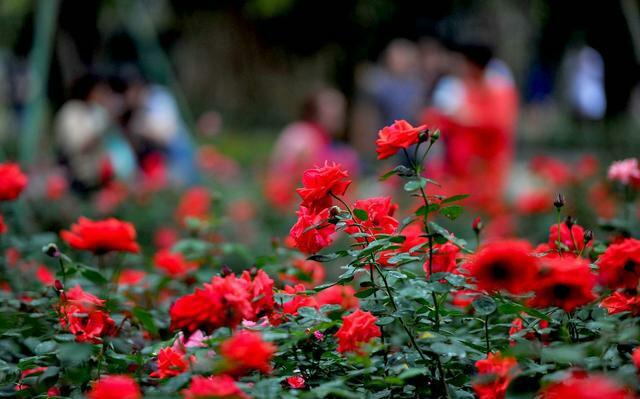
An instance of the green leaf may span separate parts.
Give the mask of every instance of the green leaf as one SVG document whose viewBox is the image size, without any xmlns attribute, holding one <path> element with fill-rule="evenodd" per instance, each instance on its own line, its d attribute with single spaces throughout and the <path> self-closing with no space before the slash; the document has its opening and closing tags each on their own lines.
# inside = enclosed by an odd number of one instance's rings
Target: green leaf
<svg viewBox="0 0 640 399">
<path fill-rule="evenodd" d="M 450 203 L 462 200 L 467 198 L 471 195 L 469 194 L 462 194 L 458 195 L 455 195 L 442 200 L 441 203 L 442 204 Z"/>
<path fill-rule="evenodd" d="M 497 308 L 495 301 L 489 296 L 484 295 L 479 297 L 472 302 L 472 305 L 476 312 L 477 316 L 487 316 L 495 312 Z"/>
<path fill-rule="evenodd" d="M 382 326 L 384 326 L 392 323 L 396 320 L 392 317 L 388 316 L 384 316 L 384 317 L 379 318 L 376 322 L 377 325 Z"/>
<path fill-rule="evenodd" d="M 361 298 L 366 298 L 372 295 L 373 295 L 373 293 L 377 291 L 377 288 L 372 287 L 364 290 L 360 291 L 355 294 L 356 297 Z"/>
<path fill-rule="evenodd" d="M 359 220 L 364 221 L 368 220 L 368 215 L 366 211 L 365 210 L 356 208 L 356 209 L 353 210 L 353 213 Z"/>
<path fill-rule="evenodd" d="M 440 209 L 440 213 L 444 216 L 451 220 L 455 220 L 456 219 L 461 215 L 463 211 L 463 207 L 459 205 L 452 205 L 447 207 Z"/>
<path fill-rule="evenodd" d="M 106 277 L 101 274 L 98 270 L 87 266 L 83 266 L 80 271 L 82 276 L 93 283 L 99 285 L 105 285 L 108 281 Z"/>
<path fill-rule="evenodd" d="M 430 213 L 437 211 L 440 209 L 440 205 L 435 203 L 431 203 L 428 207 L 424 205 L 419 208 L 415 213 L 418 216 L 423 216 Z"/>
<path fill-rule="evenodd" d="M 134 316 L 142 325 L 145 329 L 154 335 L 158 334 L 158 329 L 155 323 L 153 316 L 146 310 L 142 308 L 135 307 L 132 312 Z"/>
<path fill-rule="evenodd" d="M 417 180 L 412 180 L 408 182 L 404 185 L 404 190 L 408 192 L 416 191 L 417 190 L 425 187 L 427 183 L 427 179 L 423 177 L 421 177 Z"/>
</svg>

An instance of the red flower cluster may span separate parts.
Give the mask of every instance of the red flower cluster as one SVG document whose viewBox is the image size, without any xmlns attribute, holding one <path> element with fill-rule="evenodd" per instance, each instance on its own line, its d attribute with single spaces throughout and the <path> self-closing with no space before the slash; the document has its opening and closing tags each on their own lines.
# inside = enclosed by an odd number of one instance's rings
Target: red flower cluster
<svg viewBox="0 0 640 399">
<path fill-rule="evenodd" d="M 420 133 L 426 129 L 426 126 L 422 125 L 423 126 L 414 127 L 405 120 L 397 120 L 391 125 L 385 127 L 378 132 L 378 138 L 376 141 L 378 157 L 379 160 L 388 158 L 396 154 L 401 149 L 406 149 L 419 142 Z"/>
<path fill-rule="evenodd" d="M 192 359 L 187 356 L 184 351 L 177 350 L 172 347 L 167 347 L 160 350 L 157 357 L 157 370 L 151 373 L 149 376 L 162 379 L 172 377 L 181 374 L 187 370 Z"/>
<path fill-rule="evenodd" d="M 104 305 L 105 301 L 91 294 L 86 292 L 78 285 L 61 295 L 61 304 L 59 309 L 60 315 L 60 322 L 63 328 L 68 329 L 76 338 L 77 342 L 88 342 L 97 343 L 101 342 L 101 337 L 107 335 L 112 335 L 115 331 L 115 323 L 105 311 L 100 310 Z"/>
<path fill-rule="evenodd" d="M 26 186 L 28 181 L 27 176 L 23 174 L 18 164 L 9 162 L 10 163 L 0 163 L 0 201 L 9 201 L 14 200 L 19 197 L 19 196 Z"/>
<path fill-rule="evenodd" d="M 518 364 L 515 358 L 503 356 L 499 353 L 494 354 L 490 353 L 486 359 L 478 360 L 475 364 L 478 370 L 479 376 L 473 384 L 473 388 L 479 399 L 504 399 L 508 386 L 518 372 Z"/>
<path fill-rule="evenodd" d="M 337 350 L 342 353 L 347 352 L 351 352 L 362 353 L 362 345 L 368 343 L 374 338 L 381 336 L 381 332 L 380 327 L 376 325 L 377 318 L 370 313 L 359 309 L 349 315 L 343 317 L 343 324 L 335 334 L 338 341 L 338 346 Z"/>
<path fill-rule="evenodd" d="M 597 261 L 599 268 L 599 279 L 601 283 L 613 289 L 622 288 L 636 288 L 640 279 L 640 240 L 629 238 L 617 243 L 610 245 Z"/>
<path fill-rule="evenodd" d="M 580 306 L 591 302 L 596 298 L 593 292 L 595 281 L 595 277 L 590 269 L 588 261 L 581 258 L 566 257 L 562 258 L 556 258 L 546 259 L 542 267 L 540 275 L 534 285 L 535 297 L 531 299 L 529 305 L 537 307 L 542 307 L 557 306 L 569 312 Z"/>
<path fill-rule="evenodd" d="M 610 399 L 633 399 L 634 395 L 628 390 L 618 385 L 618 384 L 606 377 L 597 375 L 591 376 L 574 373 L 572 376 L 562 381 L 552 384 L 544 389 L 539 399 L 601 399 L 605 398 Z"/>
<path fill-rule="evenodd" d="M 71 226 L 71 231 L 64 230 L 60 234 L 62 239 L 67 242 L 70 246 L 76 249 L 91 251 L 97 254 L 103 254 L 112 251 L 120 251 L 138 253 L 140 248 L 136 241 L 136 231 L 134 227 L 131 223 L 121 221 L 114 218 L 110 218 L 105 220 L 93 221 L 87 218 L 80 217 L 77 223 Z"/>
<path fill-rule="evenodd" d="M 179 203 L 176 209 L 175 216 L 179 223 L 183 225 L 185 224 L 187 219 L 190 218 L 197 219 L 203 221 L 208 220 L 212 200 L 211 195 L 207 189 L 203 187 L 194 187 L 185 192 L 181 198 Z"/>
<path fill-rule="evenodd" d="M 506 240 L 485 245 L 468 261 L 465 267 L 469 275 L 475 279 L 478 289 L 490 292 L 505 290 L 515 294 L 520 294 L 531 290 L 531 284 L 538 271 L 538 260 L 531 254 L 532 248 L 528 242 L 516 240 Z"/>
<path fill-rule="evenodd" d="M 106 375 L 101 377 L 99 381 L 95 382 L 91 390 L 87 395 L 88 399 L 141 399 L 142 395 L 138 386 L 134 379 L 126 375 Z"/>
<path fill-rule="evenodd" d="M 358 233 L 362 231 L 371 236 L 382 234 L 393 234 L 400 223 L 392 216 L 399 207 L 391 202 L 391 197 L 377 197 L 375 198 L 366 199 L 356 201 L 353 208 L 365 211 L 367 215 L 366 219 L 362 220 L 354 215 L 352 220 L 348 221 L 345 230 L 348 234 Z M 364 241 L 364 237 L 359 237 L 357 241 Z"/>
<path fill-rule="evenodd" d="M 154 264 L 169 276 L 178 278 L 186 276 L 190 272 L 197 269 L 200 265 L 196 262 L 187 261 L 181 252 L 172 252 L 166 249 L 164 249 L 157 252 L 154 257 Z"/>
<path fill-rule="evenodd" d="M 228 399 L 250 399 L 236 384 L 235 380 L 231 377 L 227 375 L 220 375 L 218 376 L 205 377 L 201 376 L 193 376 L 189 388 L 182 391 L 185 399 L 211 399 L 215 398 Z"/>
<path fill-rule="evenodd" d="M 631 295 L 618 291 L 607 297 L 602 300 L 599 306 L 606 309 L 609 314 L 615 314 L 623 312 L 630 312 L 634 316 L 640 315 L 640 296 L 635 295 Z"/>
<path fill-rule="evenodd" d="M 241 376 L 253 371 L 259 371 L 263 373 L 270 373 L 272 368 L 270 362 L 277 348 L 271 343 L 263 341 L 260 333 L 243 330 L 236 333 L 231 337 L 223 342 L 220 347 L 220 353 L 224 360 L 225 373 L 237 376 Z"/>
<path fill-rule="evenodd" d="M 176 301 L 170 309 L 171 323 L 171 329 L 185 329 L 192 332 L 198 329 L 202 329 L 209 332 L 223 326 L 232 328 L 241 323 L 244 319 L 255 320 L 259 313 L 263 313 L 273 308 L 273 296 L 272 291 L 273 281 L 263 272 L 259 272 L 252 281 L 248 273 L 239 278 L 232 274 L 225 277 L 215 276 L 209 284 L 205 283 L 203 288 L 196 288 L 194 293 L 183 296 Z"/>
<path fill-rule="evenodd" d="M 558 236 L 558 224 L 554 224 L 550 227 L 550 231 L 548 243 L 549 247 L 553 250 L 564 250 L 568 249 L 569 252 L 574 252 L 583 250 L 585 246 L 584 237 L 584 228 L 577 224 L 572 224 L 570 229 L 566 223 L 560 223 L 560 233 Z M 562 247 L 557 246 L 559 242 Z"/>
<path fill-rule="evenodd" d="M 302 199 L 302 205 L 315 213 L 332 205 L 332 199 L 329 194 L 339 196 L 344 195 L 352 180 L 348 180 L 349 174 L 338 164 L 325 162 L 324 166 L 306 170 L 303 174 L 302 181 L 303 187 L 296 190 L 299 195 Z"/>
<path fill-rule="evenodd" d="M 390 259 L 397 254 L 402 253 L 407 253 L 413 256 L 417 255 L 419 248 L 428 242 L 428 240 L 423 234 L 422 228 L 417 224 L 410 224 L 402 230 L 401 235 L 405 237 L 405 239 L 400 245 L 399 249 L 382 251 L 379 255 L 379 262 L 385 266 L 395 266 L 389 262 Z"/>
<path fill-rule="evenodd" d="M 332 237 L 335 232 L 335 226 L 327 221 L 329 217 L 329 209 L 324 209 L 318 213 L 311 212 L 311 209 L 301 205 L 297 213 L 298 217 L 297 221 L 292 227 L 290 231 L 290 236 L 293 241 L 296 248 L 305 253 L 311 254 L 315 253 L 331 244 L 334 241 Z"/>
</svg>

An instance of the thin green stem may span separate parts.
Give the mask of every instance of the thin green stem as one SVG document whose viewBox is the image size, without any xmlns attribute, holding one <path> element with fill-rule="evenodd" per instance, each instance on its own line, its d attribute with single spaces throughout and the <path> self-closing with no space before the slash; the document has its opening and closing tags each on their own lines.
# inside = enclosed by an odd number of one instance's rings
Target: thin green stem
<svg viewBox="0 0 640 399">
<path fill-rule="evenodd" d="M 485 341 L 487 354 L 488 356 L 491 352 L 491 347 L 489 335 L 489 315 L 486 315 L 484 321 L 484 325 Z"/>
</svg>

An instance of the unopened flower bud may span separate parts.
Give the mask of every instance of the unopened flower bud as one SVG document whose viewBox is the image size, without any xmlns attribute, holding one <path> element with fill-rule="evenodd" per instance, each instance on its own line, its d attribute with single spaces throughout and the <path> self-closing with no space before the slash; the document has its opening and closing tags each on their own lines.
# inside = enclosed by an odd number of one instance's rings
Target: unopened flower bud
<svg viewBox="0 0 640 399">
<path fill-rule="evenodd" d="M 394 171 L 397 176 L 404 177 L 413 177 L 415 174 L 414 170 L 403 165 L 400 165 L 396 167 L 395 166 Z"/>
<path fill-rule="evenodd" d="M 222 277 L 225 277 L 232 274 L 233 273 L 232 269 L 228 266 L 227 265 L 223 265 L 220 273 Z"/>
<path fill-rule="evenodd" d="M 575 225 L 576 221 L 572 216 L 567 216 L 565 219 L 565 223 L 568 228 L 570 229 Z"/>
<path fill-rule="evenodd" d="M 329 213 L 331 217 L 334 217 L 340 214 L 341 212 L 341 211 L 340 207 L 334 205 L 329 209 Z"/>
<path fill-rule="evenodd" d="M 562 208 L 565 204 L 565 198 L 563 194 L 559 193 L 558 193 L 553 203 L 554 206 L 558 209 Z"/>
<path fill-rule="evenodd" d="M 317 330 L 313 333 L 315 338 L 319 341 L 323 341 L 325 337 L 325 336 L 322 332 Z"/>
<path fill-rule="evenodd" d="M 583 237 L 585 245 L 591 241 L 593 240 L 594 235 L 592 230 L 588 229 L 584 232 L 584 236 Z"/>
<path fill-rule="evenodd" d="M 45 253 L 48 257 L 58 258 L 61 254 L 56 244 L 52 243 L 48 244 L 42 248 L 44 254 Z"/>
<path fill-rule="evenodd" d="M 472 224 L 472 228 L 475 233 L 478 234 L 480 233 L 484 226 L 482 221 L 480 217 L 476 217 L 473 222 Z"/>
<path fill-rule="evenodd" d="M 430 136 L 431 142 L 435 142 L 439 139 L 440 135 L 440 131 L 441 130 L 437 129 L 435 131 L 430 134 Z"/>
<path fill-rule="evenodd" d="M 419 138 L 419 143 L 425 142 L 429 140 L 430 140 L 429 130 L 427 129 L 419 133 L 418 140 Z"/>
<path fill-rule="evenodd" d="M 58 292 L 63 291 L 64 287 L 61 281 L 57 279 L 54 282 L 54 287 Z"/>
</svg>

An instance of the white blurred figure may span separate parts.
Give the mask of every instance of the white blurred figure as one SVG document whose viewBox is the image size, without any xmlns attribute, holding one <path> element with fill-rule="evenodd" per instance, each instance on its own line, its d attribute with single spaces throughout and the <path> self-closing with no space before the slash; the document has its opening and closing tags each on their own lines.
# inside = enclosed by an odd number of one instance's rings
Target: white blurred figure
<svg viewBox="0 0 640 399">
<path fill-rule="evenodd" d="M 588 46 L 583 46 L 568 56 L 566 75 L 568 80 L 567 95 L 569 103 L 573 111 L 578 117 L 590 120 L 599 120 L 604 117 L 606 110 L 606 97 L 604 85 L 604 60 L 598 51 Z"/>
</svg>

